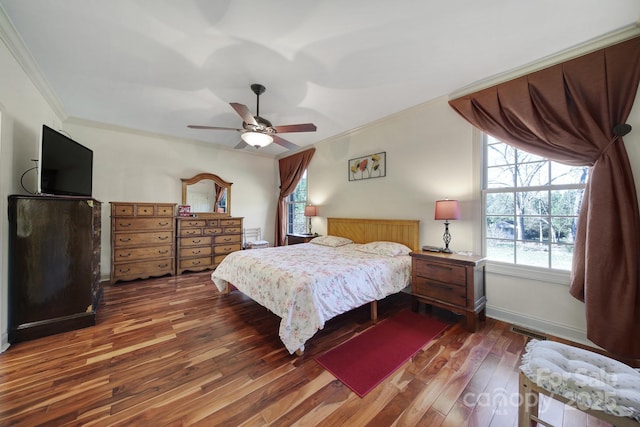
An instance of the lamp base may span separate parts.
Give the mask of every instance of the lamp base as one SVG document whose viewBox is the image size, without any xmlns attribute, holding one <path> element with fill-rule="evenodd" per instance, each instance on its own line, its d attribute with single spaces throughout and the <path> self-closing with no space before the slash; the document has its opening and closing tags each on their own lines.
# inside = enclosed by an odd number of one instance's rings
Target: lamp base
<svg viewBox="0 0 640 427">
<path fill-rule="evenodd" d="M 447 247 L 446 247 L 442 249 L 441 250 L 442 253 L 452 254 L 453 252 L 452 250 Z"/>
</svg>

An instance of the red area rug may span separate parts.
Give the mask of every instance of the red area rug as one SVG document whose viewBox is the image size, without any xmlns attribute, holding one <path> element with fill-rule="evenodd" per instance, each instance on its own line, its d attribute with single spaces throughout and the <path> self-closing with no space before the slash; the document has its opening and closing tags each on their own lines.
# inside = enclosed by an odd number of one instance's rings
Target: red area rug
<svg viewBox="0 0 640 427">
<path fill-rule="evenodd" d="M 389 376 L 436 336 L 445 330 L 450 324 L 438 320 L 409 310 L 404 310 L 383 321 L 318 357 L 316 361 L 352 390 L 359 396 L 363 397 L 382 381 Z"/>
</svg>

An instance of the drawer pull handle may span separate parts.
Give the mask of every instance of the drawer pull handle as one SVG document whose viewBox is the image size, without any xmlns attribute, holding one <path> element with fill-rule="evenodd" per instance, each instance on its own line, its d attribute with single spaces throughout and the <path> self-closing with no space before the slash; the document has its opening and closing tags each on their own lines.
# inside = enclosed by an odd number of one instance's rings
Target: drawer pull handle
<svg viewBox="0 0 640 427">
<path fill-rule="evenodd" d="M 200 261 L 196 261 L 192 262 L 192 265 L 199 265 L 200 263 Z"/>
<path fill-rule="evenodd" d="M 131 238 L 120 238 L 119 241 L 122 242 L 127 242 L 131 241 Z"/>
<path fill-rule="evenodd" d="M 198 223 L 196 222 L 189 222 L 189 225 L 194 226 L 198 225 Z"/>
<path fill-rule="evenodd" d="M 131 255 L 131 253 L 123 254 L 122 253 L 118 255 L 120 256 L 118 257 L 127 258 L 125 257 L 130 257 Z"/>
<path fill-rule="evenodd" d="M 161 226 L 165 226 L 169 224 L 168 222 L 159 222 L 158 225 Z"/>
<path fill-rule="evenodd" d="M 202 252 L 199 250 L 195 251 L 195 250 L 191 252 L 194 254 L 199 254 Z"/>
<path fill-rule="evenodd" d="M 169 265 L 165 263 L 166 264 L 159 264 L 158 267 L 161 268 L 165 268 Z"/>
<path fill-rule="evenodd" d="M 122 273 L 126 273 L 130 271 L 130 269 L 126 268 L 128 269 L 120 269 L 119 272 Z"/>
<path fill-rule="evenodd" d="M 168 236 L 159 236 L 158 238 L 161 240 L 167 240 L 168 238 Z"/>
<path fill-rule="evenodd" d="M 228 242 L 232 240 L 231 238 L 225 238 L 224 241 Z"/>
<path fill-rule="evenodd" d="M 169 252 L 168 250 L 164 250 L 163 252 L 163 250 L 159 250 L 158 253 L 161 254 L 165 254 Z"/>
<path fill-rule="evenodd" d="M 118 224 L 122 227 L 130 227 L 131 225 L 131 223 L 126 223 L 128 224 L 122 223 Z"/>
<path fill-rule="evenodd" d="M 227 251 L 231 251 L 232 248 L 230 247 L 225 247 L 224 250 Z"/>
<path fill-rule="evenodd" d="M 201 242 L 201 241 L 200 239 L 196 240 L 194 240 L 196 239 L 192 240 L 192 243 L 196 244 Z"/>
</svg>

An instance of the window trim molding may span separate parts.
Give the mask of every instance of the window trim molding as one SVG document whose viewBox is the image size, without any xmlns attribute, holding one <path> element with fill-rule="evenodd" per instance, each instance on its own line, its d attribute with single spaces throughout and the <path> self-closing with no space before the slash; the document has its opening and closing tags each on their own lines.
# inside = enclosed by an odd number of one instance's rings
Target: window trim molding
<svg viewBox="0 0 640 427">
<path fill-rule="evenodd" d="M 498 261 L 486 260 L 485 272 L 489 273 L 518 278 L 544 282 L 562 286 L 569 287 L 571 274 L 570 271 L 539 267 L 503 263 Z"/>
</svg>

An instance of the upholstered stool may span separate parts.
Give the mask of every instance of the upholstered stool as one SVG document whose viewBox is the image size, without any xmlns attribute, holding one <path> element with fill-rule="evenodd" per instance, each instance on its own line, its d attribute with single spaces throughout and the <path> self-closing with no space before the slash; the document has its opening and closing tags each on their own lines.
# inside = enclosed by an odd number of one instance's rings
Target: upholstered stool
<svg viewBox="0 0 640 427">
<path fill-rule="evenodd" d="M 538 419 L 539 394 L 543 394 L 616 426 L 640 426 L 640 372 L 620 362 L 602 355 L 556 342 L 533 340 L 527 344 L 525 353 L 522 358 L 519 387 L 520 392 L 519 427 L 529 427 L 532 420 L 546 426 L 551 425 Z"/>
</svg>

